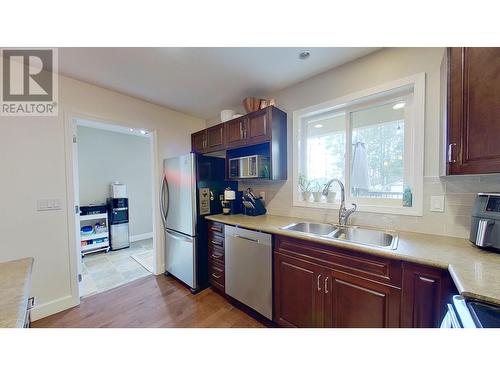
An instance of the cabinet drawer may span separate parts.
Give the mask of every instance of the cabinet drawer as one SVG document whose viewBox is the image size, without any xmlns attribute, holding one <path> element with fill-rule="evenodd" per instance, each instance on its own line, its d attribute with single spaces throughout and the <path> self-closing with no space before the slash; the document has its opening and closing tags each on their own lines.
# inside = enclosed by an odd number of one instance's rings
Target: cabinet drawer
<svg viewBox="0 0 500 375">
<path fill-rule="evenodd" d="M 216 246 L 223 249 L 224 247 L 224 236 L 220 235 L 220 233 L 216 232 L 209 232 L 208 237 L 208 245 L 211 246 Z"/>
<path fill-rule="evenodd" d="M 210 221 L 209 220 L 208 229 L 209 229 L 209 233 L 211 232 L 218 233 L 223 236 L 224 234 L 224 224 L 218 222 Z"/>
<path fill-rule="evenodd" d="M 336 245 L 327 245 L 314 243 L 310 241 L 299 240 L 292 238 L 281 236 L 277 236 L 275 246 L 276 251 L 306 260 L 311 261 L 329 268 L 349 273 L 372 280 L 401 287 L 401 261 L 383 258 L 340 248 Z"/>
<path fill-rule="evenodd" d="M 225 274 L 224 263 L 219 262 L 217 261 L 209 260 L 209 280 L 211 285 L 215 288 L 225 293 Z"/>
<path fill-rule="evenodd" d="M 209 244 L 208 249 L 208 256 L 211 261 L 218 261 L 224 263 L 225 257 L 224 259 L 225 253 L 224 248 L 218 246 L 214 246 Z"/>
</svg>

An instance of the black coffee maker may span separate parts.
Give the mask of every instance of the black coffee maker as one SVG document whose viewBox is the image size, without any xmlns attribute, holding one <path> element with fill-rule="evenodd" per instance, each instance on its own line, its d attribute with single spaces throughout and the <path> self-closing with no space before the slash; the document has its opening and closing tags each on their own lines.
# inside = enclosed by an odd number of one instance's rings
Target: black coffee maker
<svg viewBox="0 0 500 375">
<path fill-rule="evenodd" d="M 257 198 L 253 193 L 251 188 L 248 188 L 246 192 L 243 193 L 242 201 L 243 207 L 243 214 L 250 216 L 255 216 L 262 215 L 266 214 L 267 211 L 262 201 L 262 198 Z"/>
</svg>

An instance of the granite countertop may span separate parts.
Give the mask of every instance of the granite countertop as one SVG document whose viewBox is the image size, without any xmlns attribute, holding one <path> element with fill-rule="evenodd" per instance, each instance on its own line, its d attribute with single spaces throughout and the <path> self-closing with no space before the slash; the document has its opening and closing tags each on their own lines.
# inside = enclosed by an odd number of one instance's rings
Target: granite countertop
<svg viewBox="0 0 500 375">
<path fill-rule="evenodd" d="M 28 299 L 30 296 L 32 267 L 34 259 L 30 257 L 12 261 L 0 263 L 0 328 L 22 328 L 25 322 L 26 312 L 28 305 Z"/>
<path fill-rule="evenodd" d="M 311 221 L 305 219 L 272 215 L 264 215 L 255 217 L 242 215 L 214 215 L 205 217 L 206 219 L 240 227 L 250 229 L 327 244 L 389 258 L 399 259 L 430 266 L 448 269 L 460 294 L 468 298 L 478 299 L 500 305 L 500 254 L 482 250 L 472 245 L 468 240 L 459 238 L 401 231 L 397 231 L 399 235 L 399 243 L 396 250 L 389 250 L 342 241 L 336 241 L 315 237 L 303 233 L 283 230 L 279 228 L 297 222 Z"/>
</svg>

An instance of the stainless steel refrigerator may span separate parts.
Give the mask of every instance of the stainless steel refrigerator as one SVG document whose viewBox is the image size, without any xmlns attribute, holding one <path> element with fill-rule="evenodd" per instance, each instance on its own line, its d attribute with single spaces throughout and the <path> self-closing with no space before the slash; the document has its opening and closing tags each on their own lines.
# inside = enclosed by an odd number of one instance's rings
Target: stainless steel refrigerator
<svg viewBox="0 0 500 375">
<path fill-rule="evenodd" d="M 165 232 L 165 257 L 166 273 L 173 276 L 188 286 L 192 292 L 198 292 L 208 286 L 208 269 L 207 224 L 203 216 L 222 212 L 219 196 L 227 186 L 237 190 L 237 182 L 229 181 L 225 182 L 225 159 L 198 155 L 191 153 L 184 155 L 164 160 L 164 172 L 161 190 L 160 208 Z"/>
</svg>

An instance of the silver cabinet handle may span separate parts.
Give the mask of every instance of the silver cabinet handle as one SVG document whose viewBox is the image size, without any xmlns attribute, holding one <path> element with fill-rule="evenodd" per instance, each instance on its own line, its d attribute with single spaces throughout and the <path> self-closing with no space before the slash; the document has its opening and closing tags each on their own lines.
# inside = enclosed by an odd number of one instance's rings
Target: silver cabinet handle
<svg viewBox="0 0 500 375">
<path fill-rule="evenodd" d="M 220 259 L 224 256 L 222 255 L 217 255 L 213 254 L 210 256 L 214 259 Z"/>
<path fill-rule="evenodd" d="M 328 294 L 329 290 L 328 292 L 328 281 L 329 277 L 326 277 L 324 283 L 325 294 Z"/>
<path fill-rule="evenodd" d="M 218 279 L 223 275 L 218 275 L 214 273 L 212 273 L 212 277 L 216 278 L 214 279 Z"/>
<path fill-rule="evenodd" d="M 321 289 L 320 280 L 322 276 L 321 274 L 317 276 L 317 290 L 320 291 L 321 291 Z"/>
<path fill-rule="evenodd" d="M 222 242 L 223 241 L 219 242 L 212 240 L 211 243 L 218 246 L 222 246 Z"/>
<path fill-rule="evenodd" d="M 448 162 L 451 163 L 455 163 L 456 161 L 456 159 L 452 159 L 452 153 L 453 155 L 452 149 L 453 151 L 453 146 L 455 146 L 458 144 L 454 143 L 450 143 L 448 146 Z"/>
<path fill-rule="evenodd" d="M 240 139 L 243 139 L 243 130 L 242 123 L 241 120 L 239 124 L 240 132 Z"/>
<path fill-rule="evenodd" d="M 169 191 L 168 182 L 166 177 L 164 174 L 161 187 L 160 196 L 160 210 L 164 226 L 166 226 L 166 222 L 168 213 L 169 206 L 168 202 L 169 198 Z M 167 193 L 167 202 L 165 202 L 165 190 Z"/>
</svg>

